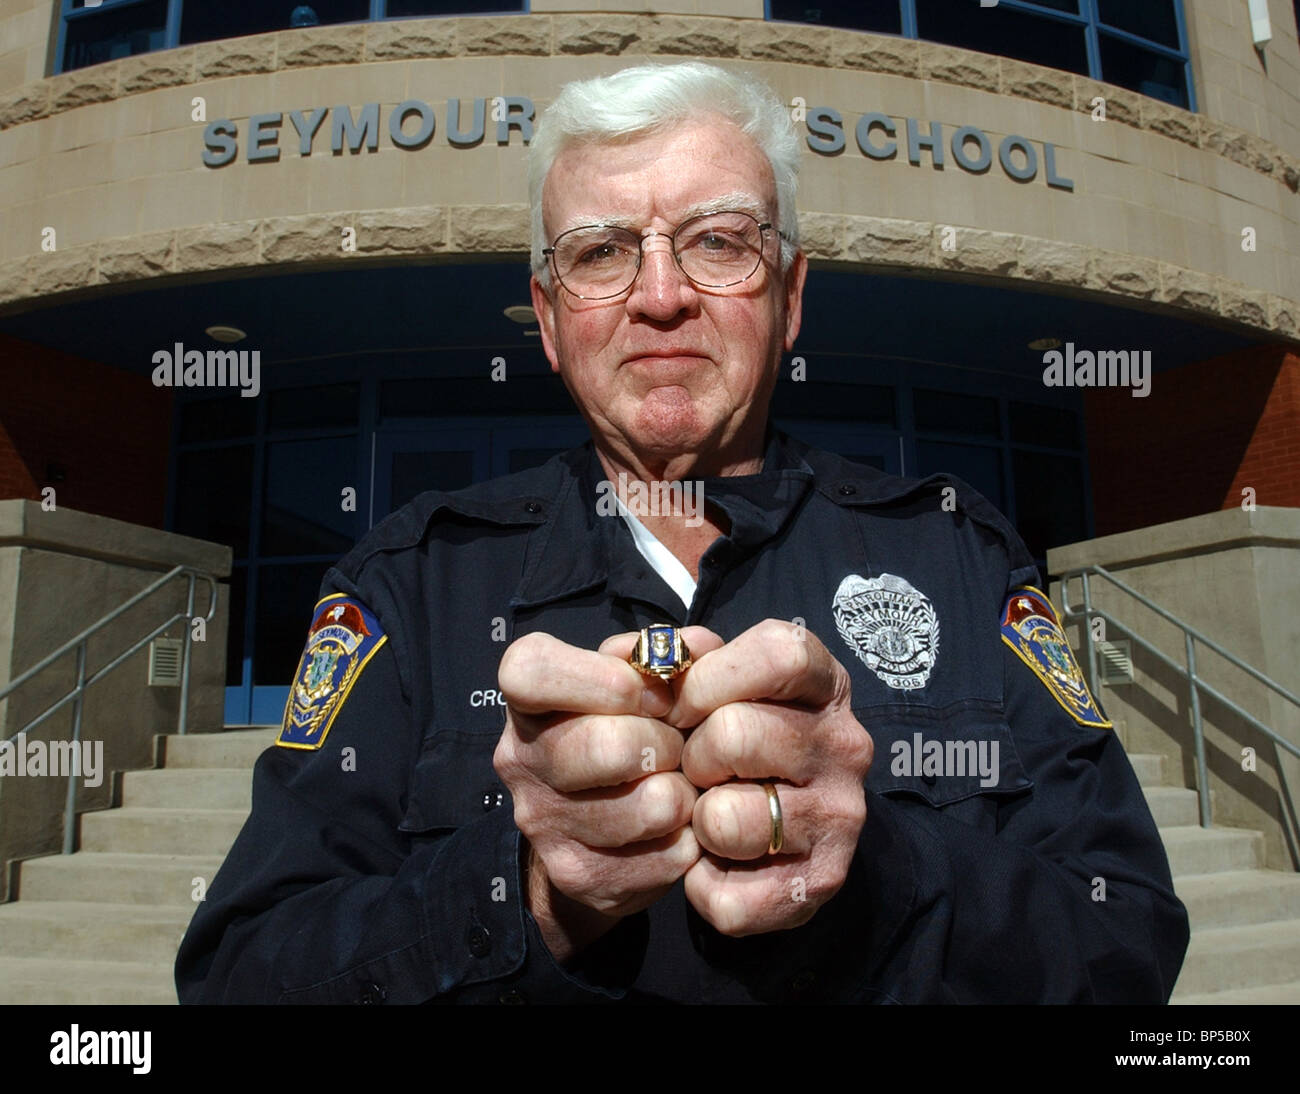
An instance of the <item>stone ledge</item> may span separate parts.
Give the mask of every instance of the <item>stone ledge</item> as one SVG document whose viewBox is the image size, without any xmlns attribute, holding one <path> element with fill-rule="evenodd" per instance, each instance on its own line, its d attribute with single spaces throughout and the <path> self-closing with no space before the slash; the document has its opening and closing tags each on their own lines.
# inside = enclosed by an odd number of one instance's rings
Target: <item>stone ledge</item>
<svg viewBox="0 0 1300 1094">
<path fill-rule="evenodd" d="M 738 24 L 740 55 L 747 58 L 780 62 L 824 66 L 832 51 L 833 32 L 830 28 L 805 25 L 745 21 Z"/>
<path fill-rule="evenodd" d="M 543 56 L 551 54 L 552 29 L 549 16 L 509 15 L 457 18 L 455 32 L 464 53 L 471 55 L 508 55 L 517 54 Z"/>
<path fill-rule="evenodd" d="M 1019 234 L 936 224 L 934 232 L 933 244 L 937 268 L 962 272 L 985 273 L 1011 279 L 1019 279 L 1019 251 L 1022 238 Z M 951 238 L 955 246 L 950 250 L 943 249 L 949 226 L 955 229 Z"/>
<path fill-rule="evenodd" d="M 702 15 L 663 15 L 648 13 L 531 14 L 415 19 L 284 30 L 142 54 L 35 81 L 0 96 L 0 131 L 84 105 L 211 78 L 373 61 L 470 56 L 549 56 L 645 54 L 747 59 L 903 75 L 976 88 L 1090 114 L 1095 96 L 1106 98 L 1107 120 L 1160 134 L 1215 153 L 1277 179 L 1294 192 L 1300 192 L 1300 159 L 1255 135 L 1131 91 L 1086 77 L 1014 59 L 913 39 L 831 28 Z"/>
<path fill-rule="evenodd" d="M 51 254 L 27 255 L 0 265 L 0 307 L 50 295 L 165 276 L 302 264 L 343 263 L 361 258 L 406 257 L 469 254 L 527 254 L 530 246 L 530 213 L 526 204 L 422 206 L 310 214 L 194 226 L 105 240 Z M 1300 344 L 1300 302 L 1208 273 L 1149 258 L 1037 237 L 954 224 L 956 250 L 944 250 L 945 223 L 809 211 L 799 215 L 801 243 L 809 259 L 877 269 L 985 275 L 1007 286 L 1049 284 L 1097 295 L 1144 300 L 1168 310 L 1215 319 Z M 342 252 L 340 232 L 345 225 L 357 228 L 356 252 Z"/>
<path fill-rule="evenodd" d="M 641 34 L 641 48 L 649 54 L 665 54 L 703 58 L 733 58 L 740 55 L 741 21 L 716 17 L 665 15 L 650 15 L 645 31 Z"/>
<path fill-rule="evenodd" d="M 33 548 L 162 570 L 178 565 L 187 565 L 213 574 L 220 579 L 229 578 L 233 553 L 228 546 L 170 532 L 158 530 L 61 506 L 52 512 L 45 511 L 39 503 L 23 499 L 0 500 L 0 546 Z M 199 603 L 205 603 L 200 592 Z"/>
<path fill-rule="evenodd" d="M 557 55 L 585 55 L 596 54 L 619 55 L 640 42 L 643 20 L 634 15 L 568 14 L 552 16 L 553 35 L 552 52 Z"/>
<path fill-rule="evenodd" d="M 1076 74 L 1072 78 L 1075 110 L 1092 116 L 1094 109 L 1093 101 L 1099 97 L 1104 100 L 1105 120 L 1119 122 L 1135 128 L 1141 128 L 1141 107 L 1143 96 L 1124 88 Z"/>
<path fill-rule="evenodd" d="M 195 51 L 196 76 L 202 78 L 219 78 L 237 75 L 267 73 L 275 70 L 278 39 L 278 32 L 203 43 L 192 47 Z"/>
<path fill-rule="evenodd" d="M 916 77 L 920 74 L 920 54 L 921 44 L 920 40 L 864 33 L 834 33 L 831 40 L 832 48 L 829 57 L 830 67 L 853 69 Z"/>
<path fill-rule="evenodd" d="M 1071 109 L 1074 105 L 1075 92 L 1073 80 L 1063 79 L 1061 71 L 1007 57 L 1002 57 L 1000 67 L 1000 84 L 999 89 L 1002 94 L 1031 100 Z"/>
<path fill-rule="evenodd" d="M 278 41 L 277 50 L 278 68 L 311 67 L 326 65 L 360 63 L 364 55 L 366 36 L 366 24 L 345 24 L 339 25 L 285 30 L 277 32 Z"/>
<path fill-rule="evenodd" d="M 421 58 L 442 58 L 455 56 L 458 51 L 453 20 L 431 19 L 414 21 L 372 23 L 367 25 L 364 56 L 367 61 Z"/>
<path fill-rule="evenodd" d="M 128 237 L 109 239 L 98 243 L 100 283 L 126 282 L 160 276 L 175 269 L 176 257 L 176 234 L 173 230 Z"/>
<path fill-rule="evenodd" d="M 1000 57 L 931 42 L 921 41 L 920 46 L 920 67 L 919 74 L 923 78 L 996 92 L 999 88 Z"/>
<path fill-rule="evenodd" d="M 119 94 L 123 96 L 150 91 L 164 87 L 188 84 L 195 82 L 195 51 L 191 48 L 158 51 L 137 55 L 117 61 L 119 76 Z"/>
<path fill-rule="evenodd" d="M 1249 512 L 1235 506 L 1229 509 L 1056 547 L 1048 550 L 1047 567 L 1050 574 L 1057 575 L 1085 566 L 1098 565 L 1122 573 L 1122 568 L 1233 548 L 1252 547 L 1278 547 L 1300 550 L 1300 509 L 1262 505 Z"/>
</svg>

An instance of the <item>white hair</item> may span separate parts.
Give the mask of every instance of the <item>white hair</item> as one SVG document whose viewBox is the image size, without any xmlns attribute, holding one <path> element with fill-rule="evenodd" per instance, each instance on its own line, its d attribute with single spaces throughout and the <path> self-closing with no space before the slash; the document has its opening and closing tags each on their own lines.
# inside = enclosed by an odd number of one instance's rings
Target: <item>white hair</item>
<svg viewBox="0 0 1300 1094">
<path fill-rule="evenodd" d="M 777 197 L 776 226 L 782 234 L 780 253 L 782 270 L 788 269 L 798 249 L 799 237 L 795 202 L 800 146 L 790 110 L 768 86 L 755 78 L 699 61 L 674 64 L 649 64 L 567 84 L 539 119 L 529 148 L 528 175 L 531 212 L 531 262 L 533 272 L 549 291 L 551 283 L 550 268 L 541 250 L 546 246 L 541 205 L 544 183 L 557 156 L 570 145 L 613 143 L 660 132 L 713 115 L 728 119 L 754 140 L 772 167 Z"/>
</svg>

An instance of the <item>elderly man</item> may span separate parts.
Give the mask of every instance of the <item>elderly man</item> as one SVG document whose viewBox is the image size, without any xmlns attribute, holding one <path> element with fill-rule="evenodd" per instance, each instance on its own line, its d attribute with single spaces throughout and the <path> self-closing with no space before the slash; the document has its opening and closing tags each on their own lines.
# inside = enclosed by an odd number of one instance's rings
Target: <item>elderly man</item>
<svg viewBox="0 0 1300 1094">
<path fill-rule="evenodd" d="M 1088 692 L 1018 536 L 988 503 L 956 479 L 902 480 L 812 449 L 769 429 L 768 413 L 781 357 L 798 335 L 805 275 L 793 201 L 799 146 L 785 107 L 760 84 L 706 65 L 647 66 L 568 86 L 542 118 L 531 153 L 534 296 L 545 352 L 589 424 L 592 442 L 533 470 L 452 494 L 427 493 L 385 521 L 327 574 L 277 742 L 257 763 L 252 814 L 192 924 L 176 963 L 182 1001 L 352 1002 L 495 1001 L 1166 1001 L 1189 936 L 1156 830 L 1127 759 Z M 485 691 L 502 697 L 495 707 L 470 702 Z"/>
</svg>

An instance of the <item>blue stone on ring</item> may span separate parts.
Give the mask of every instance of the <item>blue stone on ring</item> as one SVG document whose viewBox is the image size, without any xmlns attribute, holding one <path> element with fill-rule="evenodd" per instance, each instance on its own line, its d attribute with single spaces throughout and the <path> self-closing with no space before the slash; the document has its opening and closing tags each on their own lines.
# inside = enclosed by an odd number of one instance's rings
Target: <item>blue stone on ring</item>
<svg viewBox="0 0 1300 1094">
<path fill-rule="evenodd" d="M 668 624 L 655 624 L 642 629 L 632 655 L 629 659 L 631 664 L 643 674 L 657 676 L 664 679 L 670 679 L 686 671 L 692 663 L 692 658 L 677 628 Z"/>
</svg>

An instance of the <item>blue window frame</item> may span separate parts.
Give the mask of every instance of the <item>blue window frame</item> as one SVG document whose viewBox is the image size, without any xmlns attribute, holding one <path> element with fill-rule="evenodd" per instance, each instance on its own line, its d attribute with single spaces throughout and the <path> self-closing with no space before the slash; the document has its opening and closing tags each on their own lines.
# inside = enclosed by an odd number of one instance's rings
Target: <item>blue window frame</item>
<svg viewBox="0 0 1300 1094">
<path fill-rule="evenodd" d="M 808 23 L 917 38 L 1011 57 L 1103 80 L 1190 110 L 1197 110 L 1182 0 L 1001 0 L 993 7 L 982 7 L 974 0 L 882 0 L 868 4 L 858 0 L 765 0 L 767 20 Z"/>
<path fill-rule="evenodd" d="M 60 0 L 61 7 L 54 72 L 63 72 L 131 55 L 201 42 L 303 26 L 322 25 L 429 16 L 527 13 L 529 0 L 310 0 L 304 3 L 293 0 L 224 0 L 220 3 L 187 0 Z"/>
</svg>

